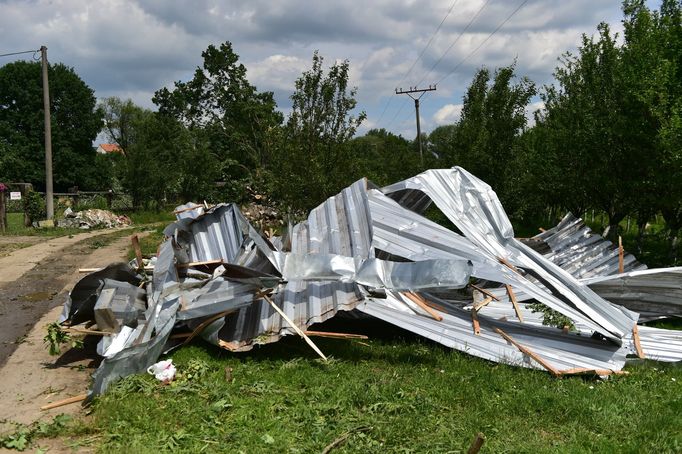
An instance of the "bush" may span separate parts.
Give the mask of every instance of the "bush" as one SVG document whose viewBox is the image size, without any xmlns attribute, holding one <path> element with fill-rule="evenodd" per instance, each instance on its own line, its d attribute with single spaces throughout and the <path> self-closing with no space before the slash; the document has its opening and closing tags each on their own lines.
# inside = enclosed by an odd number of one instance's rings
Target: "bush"
<svg viewBox="0 0 682 454">
<path fill-rule="evenodd" d="M 29 191 L 23 199 L 24 211 L 28 216 L 31 222 L 36 222 L 36 221 L 45 219 L 46 215 L 45 199 L 37 192 L 33 191 Z"/>
</svg>

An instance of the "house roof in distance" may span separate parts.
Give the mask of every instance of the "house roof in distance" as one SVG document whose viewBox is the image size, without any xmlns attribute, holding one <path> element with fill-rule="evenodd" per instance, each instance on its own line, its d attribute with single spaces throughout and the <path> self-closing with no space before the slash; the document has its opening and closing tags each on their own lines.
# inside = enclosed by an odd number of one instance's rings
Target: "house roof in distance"
<svg viewBox="0 0 682 454">
<path fill-rule="evenodd" d="M 98 147 L 97 151 L 100 153 L 122 153 L 123 151 L 121 147 L 117 144 L 100 144 Z"/>
</svg>

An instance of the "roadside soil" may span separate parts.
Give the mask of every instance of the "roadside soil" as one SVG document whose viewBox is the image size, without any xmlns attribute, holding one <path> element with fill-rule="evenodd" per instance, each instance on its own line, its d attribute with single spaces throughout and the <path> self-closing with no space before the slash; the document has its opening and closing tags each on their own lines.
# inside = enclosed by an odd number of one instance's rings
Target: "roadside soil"
<svg viewBox="0 0 682 454">
<path fill-rule="evenodd" d="M 88 354 L 88 346 L 93 347 L 100 338 L 87 338 L 85 351 L 63 349 L 61 357 L 50 356 L 43 341 L 46 331 L 45 327 L 58 318 L 68 292 L 84 274 L 78 272 L 78 268 L 98 268 L 117 261 L 126 261 L 130 235 L 125 235 L 106 245 L 107 238 L 102 237 L 99 244 L 93 244 L 92 237 L 109 234 L 121 235 L 121 231 L 108 230 L 54 239 L 15 251 L 8 256 L 0 258 L 0 384 L 0 434 L 14 431 L 17 424 L 30 424 L 41 419 L 50 420 L 57 414 L 82 414 L 82 407 L 77 403 L 42 412 L 40 406 L 87 392 L 90 376 L 98 364 L 95 355 Z M 51 452 L 63 451 L 49 442 Z M 7 280 L 6 273 L 16 276 L 11 282 Z M 26 261 L 33 263 L 33 267 L 26 270 Z M 15 266 L 25 271 L 18 275 Z M 138 233 L 140 238 L 147 233 Z"/>
</svg>

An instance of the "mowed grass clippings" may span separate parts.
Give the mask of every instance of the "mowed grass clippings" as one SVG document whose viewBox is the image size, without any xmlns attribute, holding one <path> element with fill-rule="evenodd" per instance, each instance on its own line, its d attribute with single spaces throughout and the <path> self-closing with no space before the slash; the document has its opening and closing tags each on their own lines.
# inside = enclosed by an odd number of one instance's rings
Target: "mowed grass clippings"
<svg viewBox="0 0 682 454">
<path fill-rule="evenodd" d="M 327 363 L 320 361 L 300 339 L 291 337 L 248 353 L 234 354 L 197 342 L 171 355 L 181 374 L 173 385 L 162 385 L 147 375 L 132 376 L 120 381 L 93 404 L 93 418 L 74 431 L 96 438 L 95 448 L 102 452 L 301 452 L 319 452 L 345 433 L 351 433 L 333 452 L 379 453 L 465 452 L 478 431 L 486 434 L 485 452 L 682 452 L 682 367 L 651 362 L 627 367 L 632 374 L 604 381 L 583 377 L 552 378 L 548 373 L 491 363 L 419 339 L 354 341 L 318 339 L 314 340 L 332 359 Z"/>
</svg>

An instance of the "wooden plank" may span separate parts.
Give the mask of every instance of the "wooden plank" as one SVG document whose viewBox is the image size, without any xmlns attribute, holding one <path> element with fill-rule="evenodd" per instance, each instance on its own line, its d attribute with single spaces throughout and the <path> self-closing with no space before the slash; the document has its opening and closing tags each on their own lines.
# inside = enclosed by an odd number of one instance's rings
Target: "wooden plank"
<svg viewBox="0 0 682 454">
<path fill-rule="evenodd" d="M 311 331 L 305 330 L 305 334 L 309 336 L 313 336 L 329 338 L 346 339 L 364 339 L 364 340 L 368 339 L 368 336 L 359 334 L 343 333 L 327 332 Z"/>
<path fill-rule="evenodd" d="M 520 322 L 523 323 L 523 317 L 519 307 L 518 304 L 515 294 L 511 286 L 511 285 L 506 284 L 505 286 L 509 297 L 512 304 L 514 308 L 515 313 Z"/>
<path fill-rule="evenodd" d="M 78 334 L 94 335 L 107 336 L 111 336 L 115 335 L 115 333 L 103 331 L 94 330 L 78 328 L 64 328 L 62 329 L 64 332 Z"/>
<path fill-rule="evenodd" d="M 433 310 L 430 306 L 426 304 L 426 300 L 419 295 L 413 292 L 403 292 L 401 293 L 413 302 L 426 312 L 434 319 L 438 321 L 442 321 L 443 317 Z"/>
<path fill-rule="evenodd" d="M 475 305 L 474 304 L 473 310 L 477 312 L 482 308 L 486 306 L 491 302 L 493 301 L 493 298 L 490 296 L 488 297 Z"/>
<path fill-rule="evenodd" d="M 180 268 L 187 268 L 200 266 L 209 265 L 219 264 L 223 264 L 223 260 L 221 259 L 216 259 L 214 260 L 201 261 L 195 262 L 191 262 L 184 264 L 178 264 L 177 267 Z"/>
<path fill-rule="evenodd" d="M 494 330 L 523 353 L 531 358 L 537 362 L 554 376 L 559 376 L 562 374 L 550 364 L 541 357 L 526 347 L 522 345 L 517 342 L 503 331 L 498 328 L 494 328 Z"/>
<path fill-rule="evenodd" d="M 480 335 L 480 324 L 478 319 L 478 315 L 476 310 L 471 310 L 472 317 L 473 328 L 475 335 Z"/>
<path fill-rule="evenodd" d="M 602 376 L 615 375 L 628 375 L 629 373 L 628 371 L 620 370 L 600 369 L 578 368 L 573 368 L 560 371 L 560 375 L 568 375 L 589 374 L 593 374 Z"/>
<path fill-rule="evenodd" d="M 80 394 L 82 395 L 75 396 L 55 402 L 48 404 L 44 406 L 40 407 L 40 410 L 44 410 L 43 411 L 55 408 L 74 403 L 83 401 L 87 398 L 87 394 Z"/>
<path fill-rule="evenodd" d="M 104 269 L 105 268 L 79 268 L 78 272 L 81 273 L 90 273 L 100 271 Z M 143 271 L 154 271 L 154 266 L 145 266 Z"/>
<path fill-rule="evenodd" d="M 473 284 L 469 284 L 470 287 L 478 291 L 495 300 L 495 301 L 499 301 L 499 298 L 498 298 L 493 294 L 487 290 L 479 287 Z"/>
<path fill-rule="evenodd" d="M 324 361 L 327 361 L 327 358 L 321 351 L 303 331 L 281 310 L 266 294 L 260 293 L 257 295 L 263 298 L 272 306 L 274 310 L 278 312 L 282 317 L 308 344 Z"/>
<path fill-rule="evenodd" d="M 619 245 L 618 243 L 618 265 L 619 273 L 623 273 L 624 271 L 624 251 L 622 243 L 622 238 L 620 235 L 618 238 Z"/>
<path fill-rule="evenodd" d="M 176 215 L 181 213 L 194 210 L 200 208 L 204 209 L 204 206 L 200 205 L 195 205 L 195 206 L 183 208 L 183 209 L 173 211 L 173 214 L 177 214 Z"/>
<path fill-rule="evenodd" d="M 633 328 L 633 339 L 636 351 L 637 354 L 639 358 L 644 359 L 645 355 L 641 345 L 640 338 L 638 332 L 638 328 L 636 324 Z"/>
<path fill-rule="evenodd" d="M 238 347 L 235 343 L 231 342 L 227 342 L 219 339 L 218 343 L 220 347 L 224 349 L 232 352 L 236 351 Z"/>
<path fill-rule="evenodd" d="M 485 442 L 485 438 L 484 434 L 479 432 L 476 436 L 467 452 L 467 454 L 477 454 L 480 450 Z"/>
<path fill-rule="evenodd" d="M 133 235 L 131 238 L 132 245 L 135 253 L 137 263 L 137 267 L 138 271 L 142 271 L 144 270 L 144 266 L 142 254 L 140 245 L 138 235 Z"/>
<path fill-rule="evenodd" d="M 500 257 L 498 257 L 498 261 L 512 270 L 518 274 L 521 274 L 518 269 L 504 258 Z"/>
</svg>

